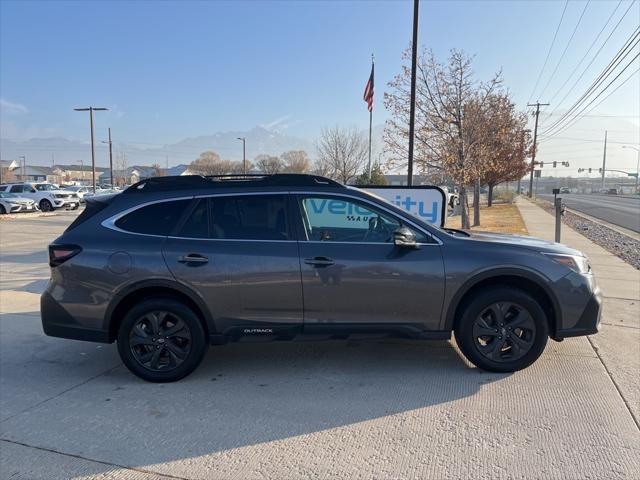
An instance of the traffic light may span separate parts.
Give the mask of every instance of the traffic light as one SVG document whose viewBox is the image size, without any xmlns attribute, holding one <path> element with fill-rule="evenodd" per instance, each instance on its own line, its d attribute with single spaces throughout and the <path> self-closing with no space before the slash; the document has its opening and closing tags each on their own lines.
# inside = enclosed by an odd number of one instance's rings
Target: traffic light
<svg viewBox="0 0 640 480">
<path fill-rule="evenodd" d="M 598 169 L 599 173 L 602 173 L 602 168 L 600 168 Z"/>
<path fill-rule="evenodd" d="M 542 162 L 539 162 L 540 166 L 540 168 L 543 168 L 544 166 L 544 162 L 540 161 Z"/>
<path fill-rule="evenodd" d="M 592 168 L 589 168 L 588 171 L 588 173 L 592 173 Z"/>
<path fill-rule="evenodd" d="M 557 166 L 557 161 L 553 161 L 553 168 L 556 168 Z"/>
</svg>

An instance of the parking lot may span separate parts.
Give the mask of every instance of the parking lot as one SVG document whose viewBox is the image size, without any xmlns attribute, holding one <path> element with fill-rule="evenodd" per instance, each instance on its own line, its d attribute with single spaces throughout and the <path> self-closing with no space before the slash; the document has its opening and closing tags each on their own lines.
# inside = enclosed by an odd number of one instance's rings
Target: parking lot
<svg viewBox="0 0 640 480">
<path fill-rule="evenodd" d="M 114 346 L 44 337 L 39 320 L 39 296 L 49 276 L 46 247 L 77 215 L 74 211 L 53 216 L 18 218 L 0 222 L 0 465 L 2 478 L 324 478 L 543 478 L 547 479 L 640 478 L 640 442 L 638 390 L 640 359 L 638 304 L 632 299 L 606 299 L 602 332 L 596 336 L 549 343 L 543 356 L 530 369 L 512 374 L 484 373 L 467 363 L 452 342 L 386 340 L 253 344 L 240 344 L 212 347 L 198 371 L 175 384 L 150 384 L 137 379 L 122 366 Z"/>
</svg>

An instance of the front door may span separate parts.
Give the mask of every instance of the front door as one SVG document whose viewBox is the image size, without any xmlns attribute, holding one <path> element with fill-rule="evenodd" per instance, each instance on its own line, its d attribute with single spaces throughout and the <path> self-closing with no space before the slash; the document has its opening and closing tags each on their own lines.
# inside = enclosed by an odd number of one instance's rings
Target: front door
<svg viewBox="0 0 640 480">
<path fill-rule="evenodd" d="M 200 199 L 183 224 L 164 244 L 163 253 L 168 266 L 177 279 L 201 294 L 213 317 L 218 333 L 263 334 L 278 334 L 278 325 L 281 331 L 290 331 L 302 325 L 302 295 L 297 242 L 292 238 L 287 211 L 288 199 L 286 194 L 219 196 Z"/>
<path fill-rule="evenodd" d="M 304 302 L 305 327 L 346 324 L 370 325 L 373 330 L 379 330 L 386 324 L 414 325 L 419 330 L 438 330 L 444 292 L 444 269 L 439 245 L 430 236 L 407 224 L 414 231 L 420 244 L 418 249 L 395 247 L 392 232 L 407 222 L 392 214 L 365 201 L 346 196 L 311 194 L 296 196 L 302 222 L 300 245 L 300 252 Z"/>
</svg>

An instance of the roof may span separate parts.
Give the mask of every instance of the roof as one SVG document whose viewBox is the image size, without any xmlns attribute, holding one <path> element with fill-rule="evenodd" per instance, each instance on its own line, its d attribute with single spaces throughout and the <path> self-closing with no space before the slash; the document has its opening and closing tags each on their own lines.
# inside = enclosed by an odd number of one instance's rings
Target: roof
<svg viewBox="0 0 640 480">
<path fill-rule="evenodd" d="M 181 190 L 218 188 L 261 187 L 285 186 L 290 187 L 298 186 L 317 187 L 332 187 L 345 188 L 342 184 L 330 179 L 316 175 L 296 174 L 271 174 L 247 175 L 239 174 L 237 175 L 227 175 L 207 176 L 193 175 L 152 177 L 141 181 L 126 189 L 124 193 L 131 194 Z"/>
<path fill-rule="evenodd" d="M 56 169 L 64 171 L 84 171 L 89 172 L 93 170 L 91 164 L 60 164 L 53 167 L 54 171 Z M 96 167 L 96 171 L 102 172 L 110 170 L 105 167 Z"/>
</svg>

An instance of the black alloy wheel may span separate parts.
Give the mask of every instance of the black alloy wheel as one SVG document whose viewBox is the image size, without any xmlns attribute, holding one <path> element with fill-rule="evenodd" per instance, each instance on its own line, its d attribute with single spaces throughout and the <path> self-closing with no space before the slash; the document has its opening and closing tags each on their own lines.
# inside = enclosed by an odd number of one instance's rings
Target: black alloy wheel
<svg viewBox="0 0 640 480">
<path fill-rule="evenodd" d="M 465 357 L 476 366 L 484 370 L 496 372 L 512 372 L 528 367 L 537 360 L 544 350 L 549 334 L 549 325 L 547 315 L 540 301 L 522 290 L 507 286 L 498 285 L 486 287 L 474 293 L 468 298 L 464 299 L 454 328 L 456 342 Z"/>
</svg>

